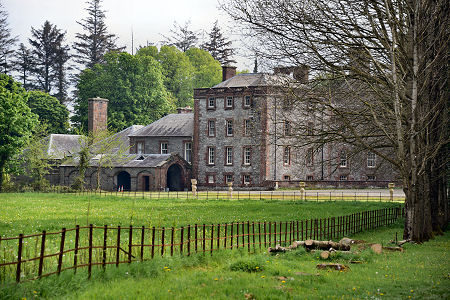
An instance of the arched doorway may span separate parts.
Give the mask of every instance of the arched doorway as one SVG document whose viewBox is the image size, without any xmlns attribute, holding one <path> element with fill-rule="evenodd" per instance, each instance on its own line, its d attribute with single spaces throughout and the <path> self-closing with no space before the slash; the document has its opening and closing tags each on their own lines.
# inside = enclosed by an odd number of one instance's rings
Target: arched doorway
<svg viewBox="0 0 450 300">
<path fill-rule="evenodd" d="M 127 191 L 131 190 L 131 180 L 130 175 L 129 173 L 125 171 L 122 171 L 118 173 L 117 177 L 117 181 L 118 187 L 123 187 L 124 192 L 125 191 Z"/>
<path fill-rule="evenodd" d="M 183 189 L 182 171 L 181 167 L 177 164 L 172 164 L 169 168 L 167 172 L 167 188 L 171 191 L 182 191 Z"/>
</svg>

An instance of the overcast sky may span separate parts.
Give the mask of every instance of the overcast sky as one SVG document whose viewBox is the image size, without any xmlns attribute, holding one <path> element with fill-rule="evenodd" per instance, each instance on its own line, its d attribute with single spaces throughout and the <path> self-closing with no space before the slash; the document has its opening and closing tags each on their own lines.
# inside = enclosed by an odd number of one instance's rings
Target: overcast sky
<svg viewBox="0 0 450 300">
<path fill-rule="evenodd" d="M 217 0 L 121 0 L 103 0 L 102 6 L 106 13 L 106 23 L 110 32 L 115 34 L 119 37 L 118 44 L 127 46 L 127 51 L 131 53 L 131 33 L 133 29 L 135 47 L 148 44 L 147 42 L 157 43 L 164 39 L 162 35 L 168 35 L 175 21 L 182 26 L 187 21 L 191 22 L 190 29 L 210 31 L 215 20 L 219 20 L 219 25 L 233 42 L 234 47 L 239 48 L 239 36 L 230 34 L 230 21 L 223 11 L 219 10 Z M 67 31 L 67 41 L 69 45 L 73 42 L 76 32 L 81 32 L 81 26 L 75 22 L 87 17 L 86 9 L 87 5 L 85 0 L 0 0 L 3 5 L 3 9 L 8 12 L 8 20 L 13 35 L 19 36 L 20 41 L 28 45 L 27 40 L 30 36 L 31 27 L 41 28 L 46 19 L 61 29 Z M 253 70 L 253 62 L 239 55 L 234 58 L 238 61 L 237 66 L 239 70 L 246 69 Z M 241 54 L 244 50 L 237 49 Z"/>
</svg>

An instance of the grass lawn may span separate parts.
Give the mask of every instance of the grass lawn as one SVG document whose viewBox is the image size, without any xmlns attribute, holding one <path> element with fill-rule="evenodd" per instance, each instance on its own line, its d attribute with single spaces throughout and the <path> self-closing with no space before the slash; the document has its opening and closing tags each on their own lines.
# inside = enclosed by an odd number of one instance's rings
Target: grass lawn
<svg viewBox="0 0 450 300">
<path fill-rule="evenodd" d="M 303 220 L 314 218 L 323 218 L 350 214 L 356 212 L 395 206 L 399 203 L 349 201 L 341 202 L 321 202 L 317 203 L 286 200 L 200 200 L 191 199 L 187 200 L 126 198 L 110 196 L 85 196 L 65 194 L 50 194 L 26 193 L 22 194 L 0 194 L 1 213 L 0 218 L 0 237 L 16 236 L 21 233 L 28 234 L 37 233 L 43 230 L 56 231 L 63 227 L 72 228 L 77 224 L 82 226 L 92 224 L 99 226 L 107 225 L 112 226 L 123 225 L 166 227 L 177 227 L 195 223 L 202 224 L 221 223 L 237 221 L 280 221 Z"/>
<path fill-rule="evenodd" d="M 47 298 L 62 299 L 246 299 L 415 299 L 448 299 L 450 295 L 450 240 L 448 232 L 444 235 L 421 245 L 406 244 L 404 252 L 375 254 L 368 250 L 362 250 L 357 253 L 336 257 L 334 261 L 349 265 L 351 269 L 347 272 L 317 270 L 315 266 L 321 262 L 317 253 L 313 254 L 300 250 L 274 256 L 263 251 L 251 254 L 244 251 L 218 251 L 211 255 L 198 254 L 187 257 L 158 258 L 151 261 L 107 268 L 105 272 L 96 269 L 91 280 L 86 280 L 86 272 L 82 270 L 75 275 L 69 272 L 35 281 L 21 284 L 6 284 L 0 287 L 0 299 L 19 299 L 23 297 L 28 299 Z M 403 224 L 399 223 L 390 226 L 358 234 L 353 238 L 386 244 L 394 237 L 396 232 L 401 233 Z M 349 264 L 349 260 L 360 260 L 363 264 Z"/>
</svg>

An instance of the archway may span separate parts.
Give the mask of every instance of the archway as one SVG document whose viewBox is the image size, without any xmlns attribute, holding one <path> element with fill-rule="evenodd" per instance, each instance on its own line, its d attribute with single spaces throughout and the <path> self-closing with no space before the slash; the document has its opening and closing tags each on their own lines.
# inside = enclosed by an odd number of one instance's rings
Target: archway
<svg viewBox="0 0 450 300">
<path fill-rule="evenodd" d="M 167 188 L 171 191 L 182 191 L 183 189 L 182 171 L 181 167 L 177 164 L 172 164 L 169 168 L 167 172 Z"/>
<path fill-rule="evenodd" d="M 126 191 L 130 191 L 131 189 L 131 180 L 130 175 L 129 173 L 125 171 L 122 171 L 118 173 L 117 177 L 117 181 L 118 187 L 123 187 L 123 190 Z"/>
</svg>

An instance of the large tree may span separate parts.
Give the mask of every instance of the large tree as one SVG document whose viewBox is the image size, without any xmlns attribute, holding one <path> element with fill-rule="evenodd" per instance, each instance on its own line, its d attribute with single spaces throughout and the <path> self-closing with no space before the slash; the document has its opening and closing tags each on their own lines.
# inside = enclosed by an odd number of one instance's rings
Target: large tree
<svg viewBox="0 0 450 300">
<path fill-rule="evenodd" d="M 32 36 L 29 40 L 32 47 L 33 65 L 32 73 L 33 75 L 33 88 L 52 94 L 55 88 L 58 89 L 56 93 L 62 97 L 65 93 L 61 90 L 64 86 L 65 78 L 65 64 L 69 58 L 68 53 L 69 49 L 67 45 L 64 45 L 65 33 L 56 27 L 56 25 L 52 25 L 49 21 L 45 21 L 44 25 L 39 29 L 31 28 Z M 64 100 L 63 98 L 59 98 L 60 102 Z"/>
<path fill-rule="evenodd" d="M 218 25 L 218 21 L 216 20 L 212 29 L 208 34 L 208 40 L 200 47 L 207 51 L 211 54 L 213 58 L 217 60 L 223 65 L 229 65 L 237 62 L 231 58 L 234 54 L 234 50 L 231 46 L 233 42 L 224 37 L 219 26 Z"/>
<path fill-rule="evenodd" d="M 14 52 L 12 48 L 17 41 L 17 37 L 11 36 L 11 31 L 8 24 L 7 20 L 8 16 L 7 12 L 3 10 L 3 6 L 0 2 L 0 72 L 4 73 L 8 73 L 10 71 L 13 64 L 9 61 L 12 56 L 13 52 Z"/>
<path fill-rule="evenodd" d="M 153 58 L 149 56 L 134 56 L 127 53 L 110 52 L 105 55 L 105 63 L 96 65 L 91 69 L 86 69 L 81 73 L 77 86 L 77 95 L 74 108 L 75 112 L 72 120 L 76 126 L 87 129 L 88 103 L 88 98 L 100 97 L 109 99 L 108 108 L 108 127 L 114 130 L 121 130 L 129 126 L 137 124 L 148 124 L 160 118 L 174 108 L 163 83 L 163 77 L 160 64 Z"/>
<path fill-rule="evenodd" d="M 190 21 L 186 21 L 184 26 L 180 25 L 176 22 L 174 22 L 174 28 L 170 30 L 171 36 L 165 37 L 166 39 L 163 44 L 176 47 L 183 52 L 185 52 L 192 47 L 196 47 L 198 40 L 198 32 L 193 31 L 189 28 L 190 24 Z"/>
<path fill-rule="evenodd" d="M 9 76 L 0 73 L 0 192 L 2 191 L 3 183 L 5 176 L 11 172 L 11 162 L 14 156 L 18 154 L 28 142 L 33 131 L 38 122 L 37 116 L 31 112 L 30 108 L 26 104 L 27 95 L 25 90 Z"/>
<path fill-rule="evenodd" d="M 50 133 L 66 133 L 69 128 L 69 112 L 67 108 L 62 104 L 55 97 L 51 96 L 47 93 L 40 91 L 28 91 L 27 103 L 30 108 L 32 112 L 38 115 L 40 123 L 46 124 L 46 130 Z"/>
<path fill-rule="evenodd" d="M 194 69 L 193 88 L 208 88 L 213 86 L 221 82 L 222 78 L 222 71 L 220 63 L 212 57 L 212 55 L 207 51 L 196 48 L 191 48 L 185 52 L 185 53 Z"/>
<path fill-rule="evenodd" d="M 311 143 L 343 142 L 363 151 L 370 151 L 390 162 L 399 171 L 406 196 L 406 213 L 404 237 L 419 242 L 427 240 L 448 225 L 449 211 L 445 171 L 449 161 L 448 147 L 449 139 L 448 93 L 449 29 L 449 2 L 445 0 L 404 0 L 400 1 L 384 0 L 310 0 L 306 1 L 286 0 L 228 0 L 222 6 L 243 28 L 243 34 L 251 39 L 252 48 L 259 56 L 280 64 L 309 64 L 316 80 L 299 96 L 299 86 L 286 88 L 286 92 L 307 107 L 311 117 L 315 117 L 324 126 L 315 126 L 314 134 L 298 135 Z M 385 155 L 389 151 L 394 155 Z"/>
<path fill-rule="evenodd" d="M 14 65 L 14 69 L 18 72 L 18 77 L 21 82 L 23 87 L 28 90 L 31 86 L 30 80 L 31 72 L 33 68 L 33 61 L 32 57 L 31 50 L 21 43 L 18 50 L 15 55 Z"/>
<path fill-rule="evenodd" d="M 95 64 L 104 62 L 104 54 L 110 51 L 120 51 L 125 48 L 116 46 L 117 37 L 113 34 L 109 33 L 105 21 L 105 12 L 101 7 L 102 0 L 91 0 L 86 2 L 90 6 L 85 9 L 88 13 L 88 17 L 80 21 L 82 22 L 76 22 L 83 28 L 83 33 L 77 33 L 76 36 L 77 41 L 75 42 L 73 47 L 77 53 L 74 56 L 76 62 L 80 64 L 84 68 L 92 68 Z"/>
</svg>

